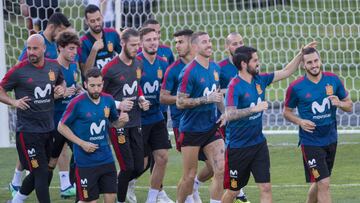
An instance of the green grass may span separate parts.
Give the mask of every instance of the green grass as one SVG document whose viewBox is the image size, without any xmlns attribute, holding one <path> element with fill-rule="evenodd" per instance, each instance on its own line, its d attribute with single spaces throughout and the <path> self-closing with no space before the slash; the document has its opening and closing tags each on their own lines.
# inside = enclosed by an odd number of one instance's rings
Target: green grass
<svg viewBox="0 0 360 203">
<path fill-rule="evenodd" d="M 276 136 L 268 136 L 268 140 L 271 160 L 271 175 L 273 187 L 273 192 L 274 202 L 285 203 L 292 203 L 305 202 L 308 187 L 304 180 L 304 175 L 300 148 L 296 147 L 297 139 L 297 135 L 280 135 Z M 339 143 L 344 142 L 349 142 L 345 145 L 341 143 L 338 147 L 334 169 L 331 179 L 331 191 L 334 203 L 355 203 L 360 202 L 360 177 L 357 170 L 360 164 L 360 146 L 359 148 L 360 139 L 360 135 L 343 135 L 339 137 Z M 8 183 L 12 177 L 15 163 L 17 157 L 15 148 L 7 148 L 5 149 L 0 149 L 0 202 L 9 198 L 10 195 L 6 188 Z M 166 192 L 175 200 L 175 188 L 182 173 L 182 167 L 180 154 L 171 149 L 167 172 L 164 182 Z M 138 180 L 136 192 L 139 202 L 145 202 L 149 177 L 148 173 L 144 173 L 146 174 Z M 58 177 L 55 172 L 52 184 L 51 193 L 52 202 L 73 202 L 73 200 L 62 200 L 59 198 Z M 258 190 L 252 178 L 246 188 L 246 192 L 250 200 L 255 203 L 259 201 Z M 203 201 L 208 202 L 209 195 L 208 188 L 208 182 L 200 190 Z M 35 202 L 35 194 L 33 193 L 27 202 Z M 279 144 L 289 143 L 289 146 Z"/>
</svg>

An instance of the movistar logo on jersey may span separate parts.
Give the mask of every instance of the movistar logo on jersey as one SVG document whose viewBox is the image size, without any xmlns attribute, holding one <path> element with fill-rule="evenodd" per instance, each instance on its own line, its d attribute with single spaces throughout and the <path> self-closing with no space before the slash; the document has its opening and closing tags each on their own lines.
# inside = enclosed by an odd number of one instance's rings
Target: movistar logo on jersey
<svg viewBox="0 0 360 203">
<path fill-rule="evenodd" d="M 322 115 L 315 115 L 317 114 L 321 114 L 327 111 L 328 110 L 330 110 L 331 106 L 330 100 L 326 97 L 327 98 L 324 98 L 321 104 L 321 106 L 318 102 L 314 101 L 311 106 L 312 113 L 314 114 L 313 119 L 321 119 L 331 117 L 331 113 L 329 113 Z"/>
<path fill-rule="evenodd" d="M 249 120 L 254 120 L 258 118 L 262 115 L 262 112 L 258 112 L 260 113 L 257 113 L 249 117 Z M 254 107 L 255 106 L 261 102 L 262 102 L 262 100 L 259 96 L 256 103 L 252 102 L 250 103 L 250 107 Z"/>
<path fill-rule="evenodd" d="M 134 93 L 137 89 L 137 81 L 134 81 L 130 87 L 129 84 L 125 84 L 123 87 L 123 95 L 125 96 L 129 95 L 133 95 Z"/>
<path fill-rule="evenodd" d="M 111 61 L 112 58 L 110 57 L 108 58 L 100 59 L 96 60 L 96 65 L 98 69 L 99 67 L 100 71 L 107 63 Z"/>
<path fill-rule="evenodd" d="M 51 92 L 51 84 L 47 84 L 43 90 L 41 87 L 36 87 L 34 90 L 34 95 L 36 99 L 47 97 L 46 96 L 48 93 L 50 96 Z"/>
<path fill-rule="evenodd" d="M 92 136 L 100 134 L 101 132 L 105 130 L 106 121 L 105 120 L 101 120 L 101 121 L 98 126 L 97 123 L 93 122 L 92 124 L 91 122 L 90 129 L 90 133 Z"/>
<path fill-rule="evenodd" d="M 52 100 L 48 97 L 47 99 L 46 97 L 51 95 L 52 87 L 50 83 L 46 84 L 45 88 L 43 89 L 40 87 L 39 86 L 35 87 L 34 92 L 34 96 L 35 98 L 34 103 L 37 104 L 49 103 Z"/>
<path fill-rule="evenodd" d="M 212 93 L 216 91 L 216 84 L 213 84 L 210 90 L 208 87 L 205 88 L 203 92 L 203 96 L 208 96 Z"/>
<path fill-rule="evenodd" d="M 320 113 L 326 112 L 325 111 L 326 109 L 330 109 L 330 100 L 328 98 L 324 98 L 321 105 L 315 101 L 313 102 L 311 106 L 311 111 L 312 109 L 313 114 Z"/>
<path fill-rule="evenodd" d="M 144 85 L 144 93 L 147 94 L 151 94 L 159 90 L 159 84 L 158 80 L 155 80 L 151 86 L 151 83 L 150 82 L 146 82 Z"/>
</svg>

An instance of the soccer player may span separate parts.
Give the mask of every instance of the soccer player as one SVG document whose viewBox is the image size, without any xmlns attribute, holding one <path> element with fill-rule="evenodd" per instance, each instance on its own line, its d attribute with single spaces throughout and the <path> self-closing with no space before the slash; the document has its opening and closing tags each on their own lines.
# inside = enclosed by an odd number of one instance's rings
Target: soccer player
<svg viewBox="0 0 360 203">
<path fill-rule="evenodd" d="M 44 39 L 46 47 L 45 56 L 46 58 L 53 59 L 57 59 L 58 55 L 57 51 L 56 38 L 58 34 L 71 26 L 71 23 L 69 22 L 67 17 L 63 14 L 58 12 L 51 15 L 51 16 L 44 31 L 39 33 Z M 27 46 L 25 46 L 22 52 L 18 58 L 19 61 L 27 60 Z"/>
<path fill-rule="evenodd" d="M 220 67 L 220 86 L 223 92 L 225 93 L 228 85 L 231 79 L 237 75 L 238 71 L 234 64 L 233 63 L 233 57 L 235 53 L 235 50 L 239 47 L 244 46 L 243 38 L 242 37 L 239 33 L 233 32 L 228 35 L 225 40 L 225 49 L 228 53 L 228 57 L 227 57 L 219 62 L 218 64 Z"/>
<path fill-rule="evenodd" d="M 54 123 L 53 119 L 54 109 L 54 93 L 58 95 L 63 95 L 65 85 L 60 65 L 55 60 L 45 59 L 44 54 L 46 48 L 44 38 L 39 34 L 34 34 L 29 37 L 27 41 L 27 53 L 28 59 L 21 62 L 16 65 L 9 70 L 0 83 L 0 101 L 5 104 L 10 105 L 17 108 L 17 117 L 16 144 L 20 162 L 22 166 L 31 172 L 23 181 L 20 189 L 13 198 L 12 202 L 23 202 L 34 189 L 39 202 L 50 202 L 49 188 L 48 185 L 52 176 L 52 171 L 48 169 L 48 161 L 50 156 L 52 139 L 50 132 L 54 129 Z M 5 92 L 14 90 L 16 99 L 9 97 Z"/>
<path fill-rule="evenodd" d="M 144 93 L 145 98 L 150 101 L 150 109 L 147 111 L 142 111 L 141 120 L 144 143 L 146 146 L 145 153 L 149 158 L 151 153 L 153 155 L 154 167 L 152 171 L 148 196 L 146 202 L 149 203 L 153 203 L 157 201 L 158 195 L 163 196 L 167 194 L 162 190 L 160 194 L 161 187 L 165 173 L 166 166 L 168 159 L 168 150 L 171 146 L 167 129 L 166 122 L 164 121 L 164 117 L 161 111 L 159 98 L 160 94 L 160 88 L 168 63 L 161 57 L 157 55 L 157 51 L 159 44 L 159 40 L 158 35 L 154 29 L 150 28 L 144 28 L 140 30 L 140 37 L 142 49 L 143 50 L 138 56 L 141 60 L 143 64 L 143 71 L 141 79 L 141 87 Z"/>
<path fill-rule="evenodd" d="M 336 74 L 329 72 L 322 72 L 322 65 L 320 56 L 318 52 L 315 48 L 307 48 L 303 50 L 303 63 L 306 74 L 291 83 L 287 90 L 285 102 L 284 117 L 292 123 L 299 125 L 299 144 L 301 145 L 306 182 L 311 183 L 307 199 L 307 203 L 316 203 L 331 202 L 330 187 L 330 177 L 334 163 L 337 145 L 337 139 L 338 135 L 337 130 L 336 112 L 338 108 L 346 112 L 352 112 L 352 102 L 342 82 Z M 293 112 L 296 107 L 298 110 L 298 116 Z"/>
<path fill-rule="evenodd" d="M 238 71 L 236 67 L 233 63 L 233 57 L 235 54 L 235 50 L 240 47 L 245 45 L 244 44 L 243 39 L 241 35 L 239 33 L 233 32 L 228 35 L 225 40 L 225 49 L 228 53 L 228 57 L 227 57 L 219 62 L 218 64 L 220 67 L 220 87 L 222 91 L 222 92 L 226 93 L 228 85 L 231 79 L 237 75 Z M 233 201 L 238 203 L 245 202 L 243 203 L 249 202 L 246 197 L 244 192 L 242 188 L 239 194 L 236 198 L 236 201 Z M 225 126 L 221 129 L 224 134 L 225 134 Z"/>
<path fill-rule="evenodd" d="M 223 95 L 220 91 L 219 86 L 219 66 L 210 60 L 212 53 L 212 46 L 210 36 L 205 32 L 197 32 L 192 35 L 191 40 L 192 47 L 196 53 L 195 59 L 185 66 L 181 72 L 179 78 L 180 81 L 177 94 L 176 104 L 178 108 L 183 110 L 179 123 L 181 149 L 183 162 L 183 175 L 178 186 L 177 196 L 178 202 L 183 203 L 192 192 L 194 181 L 196 175 L 198 159 L 197 156 L 201 147 L 203 149 L 206 156 L 209 161 L 214 172 L 210 194 L 211 198 L 210 203 L 220 203 L 220 201 L 223 190 L 224 156 L 224 142 L 221 136 L 216 133 L 218 127 L 216 117 L 216 112 L 218 107 L 223 113 L 224 109 L 223 100 Z"/>
<path fill-rule="evenodd" d="M 45 57 L 51 59 L 56 59 L 58 55 L 57 52 L 57 46 L 55 41 L 57 34 L 63 31 L 72 25 L 68 20 L 66 16 L 61 13 L 54 13 L 50 18 L 46 28 L 44 31 L 39 33 L 43 38 L 45 42 L 46 49 L 45 53 Z M 9 189 L 13 197 L 19 189 L 21 185 L 22 176 L 23 168 L 18 160 L 12 180 L 9 184 Z M 67 167 L 60 167 L 60 165 L 66 165 L 70 161 L 66 156 L 62 156 L 59 160 L 59 170 L 61 168 L 62 171 L 68 170 Z M 25 46 L 23 50 L 18 59 L 19 61 L 28 60 L 27 51 L 27 46 Z"/>
<path fill-rule="evenodd" d="M 115 102 L 111 95 L 102 93 L 103 83 L 101 72 L 97 67 L 88 70 L 85 76 L 85 85 L 87 92 L 81 94 L 76 97 L 70 102 L 65 111 L 58 126 L 58 131 L 68 139 L 74 143 L 74 157 L 76 165 L 76 172 L 77 196 L 80 203 L 85 202 L 95 202 L 99 198 L 99 194 L 104 194 L 104 203 L 114 203 L 116 196 L 116 169 L 111 149 L 108 142 L 109 130 L 110 125 L 119 128 L 123 127 L 129 119 L 127 113 L 122 113 L 119 115 L 116 109 Z"/>
<path fill-rule="evenodd" d="M 76 33 L 67 31 L 60 33 L 60 34 L 56 42 L 58 46 L 59 54 L 57 61 L 61 66 L 61 70 L 65 80 L 66 84 L 66 89 L 64 94 L 59 98 L 55 99 L 54 120 L 54 125 L 57 126 L 63 113 L 64 113 L 66 107 L 69 103 L 81 89 L 81 86 L 77 82 L 78 76 L 78 72 L 77 63 L 73 62 L 77 53 L 77 49 L 80 45 L 80 41 L 78 36 Z M 77 195 L 75 189 L 70 182 L 68 170 L 62 170 L 63 168 L 67 168 L 69 164 L 67 160 L 67 163 L 59 163 L 60 191 L 61 197 L 66 198 Z M 54 140 L 54 144 L 49 163 L 49 167 L 55 168 L 57 162 L 62 151 L 64 147 L 67 147 L 66 142 L 70 147 L 73 144 L 70 142 L 55 129 L 52 133 Z M 60 164 L 65 165 L 60 167 Z"/>
<path fill-rule="evenodd" d="M 262 112 L 268 108 L 268 104 L 265 100 L 265 93 L 266 87 L 272 83 L 279 81 L 288 77 L 296 71 L 301 61 L 302 53 L 297 54 L 294 58 L 284 69 L 267 74 L 260 74 L 260 65 L 257 50 L 251 47 L 243 46 L 236 49 L 233 59 L 234 64 L 239 71 L 238 75 L 231 80 L 226 95 L 226 120 L 230 121 L 226 128 L 226 144 L 227 148 L 226 153 L 224 184 L 226 191 L 222 198 L 222 203 L 232 203 L 242 188 L 247 185 L 251 172 L 260 190 L 260 203 L 268 203 L 272 202 L 272 196 L 270 178 L 270 162 L 269 153 L 265 137 L 262 132 Z M 306 46 L 313 46 L 317 44 L 313 42 Z"/>
<path fill-rule="evenodd" d="M 161 57 L 169 63 L 167 64 L 172 64 L 174 61 L 174 56 L 172 51 L 170 47 L 164 44 L 161 44 L 160 40 L 161 36 L 161 26 L 159 22 L 157 20 L 153 19 L 148 19 L 143 23 L 142 28 L 150 28 L 155 29 L 156 33 L 158 34 L 159 40 L 160 43 L 158 48 L 157 55 Z"/>
<path fill-rule="evenodd" d="M 95 5 L 91 4 L 85 8 L 85 17 L 86 23 L 89 27 L 89 31 L 85 35 L 81 37 L 81 49 L 79 49 L 80 67 L 83 74 L 89 69 L 95 66 L 101 69 L 117 54 L 115 53 L 120 53 L 121 49 L 120 40 L 118 33 L 114 29 L 110 28 L 103 28 L 104 24 L 102 15 L 99 8 Z"/>
<path fill-rule="evenodd" d="M 104 92 L 111 94 L 117 102 L 117 109 L 128 113 L 130 120 L 122 129 L 111 129 L 111 139 L 114 149 L 117 158 L 121 169 L 118 178 L 118 185 L 117 196 L 118 202 L 125 202 L 129 181 L 141 175 L 144 170 L 144 147 L 143 138 L 141 132 L 141 107 L 145 111 L 149 109 L 149 102 L 144 97 L 140 85 L 140 81 L 142 73 L 143 65 L 136 57 L 140 42 L 140 37 L 139 32 L 133 29 L 126 29 L 121 36 L 121 45 L 123 48 L 119 56 L 115 57 L 101 70 L 104 78 Z M 133 198 L 132 203 L 137 201 Z"/>
<path fill-rule="evenodd" d="M 167 68 L 162 85 L 160 93 L 160 101 L 161 103 L 170 105 L 170 109 L 173 129 L 176 146 L 177 151 L 181 151 L 181 144 L 178 139 L 180 135 L 179 128 L 179 124 L 182 111 L 176 107 L 176 96 L 179 82 L 178 77 L 185 65 L 189 63 L 194 59 L 195 55 L 194 51 L 191 47 L 191 43 L 190 41 L 193 31 L 188 29 L 178 31 L 174 34 L 176 46 L 175 47 L 178 53 L 179 59 L 177 60 Z M 192 195 L 189 199 L 193 198 L 195 203 L 202 202 L 199 194 L 198 189 L 200 185 L 199 183 L 204 182 L 212 177 L 212 170 L 210 165 L 206 163 L 205 167 L 200 171 L 194 182 L 194 191 Z M 199 156 L 199 160 L 205 159 L 203 161 L 207 162 L 205 155 L 202 154 L 202 156 Z"/>
</svg>

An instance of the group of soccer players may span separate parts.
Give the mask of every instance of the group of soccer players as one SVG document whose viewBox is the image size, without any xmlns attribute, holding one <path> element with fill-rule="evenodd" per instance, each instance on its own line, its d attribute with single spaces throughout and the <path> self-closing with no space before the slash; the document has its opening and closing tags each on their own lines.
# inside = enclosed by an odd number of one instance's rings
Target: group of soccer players
<svg viewBox="0 0 360 203">
<path fill-rule="evenodd" d="M 19 63 L 10 69 L 0 83 L 0 101 L 17 109 L 16 144 L 20 161 L 17 172 L 23 168 L 30 171 L 9 202 L 23 203 L 34 189 L 39 203 L 50 203 L 49 187 L 54 169 L 67 142 L 73 152 L 74 160 L 67 185 L 60 189 L 76 188 L 76 202 L 95 202 L 103 193 L 105 203 L 124 202 L 137 202 L 134 190 L 136 179 L 150 168 L 151 174 L 146 203 L 173 202 L 162 188 L 169 156 L 168 151 L 171 147 L 167 125 L 167 112 L 169 108 L 177 150 L 182 154 L 182 175 L 177 188 L 177 202 L 196 203 L 201 202 L 198 190 L 202 183 L 211 179 L 210 194 L 210 203 L 248 202 L 242 188 L 246 186 L 251 173 L 260 190 L 260 203 L 272 202 L 269 150 L 262 129 L 262 114 L 268 107 L 265 97 L 266 86 L 289 77 L 303 64 L 306 74 L 290 84 L 287 91 L 284 110 L 284 117 L 299 126 L 300 145 L 303 153 L 306 181 L 311 183 L 307 202 L 331 202 L 329 189 L 331 172 L 334 163 L 337 139 L 336 120 L 336 110 L 352 111 L 352 102 L 343 84 L 335 74 L 322 71 L 320 55 L 315 48 L 316 42 L 308 43 L 283 69 L 270 73 L 260 73 L 260 64 L 257 50 L 244 44 L 240 33 L 230 33 L 225 40 L 225 46 L 229 56 L 218 63 L 211 60 L 213 50 L 210 35 L 205 32 L 197 32 L 187 29 L 177 31 L 174 35 L 178 59 L 174 61 L 174 57 L 170 48 L 160 44 L 160 25 L 155 19 L 148 20 L 139 31 L 131 28 L 125 29 L 120 35 L 113 29 L 103 28 L 103 18 L 98 7 L 94 5 L 88 5 L 85 10 L 85 18 L 90 30 L 80 39 L 75 32 L 67 29 L 71 25 L 62 13 L 53 13 L 44 32 L 29 37 Z M 118 174 L 108 139 L 110 141 L 121 170 Z M 204 167 L 197 174 L 198 160 L 205 161 Z M 6 92 L 15 90 L 15 98 L 8 96 Z M 76 83 L 81 75 L 82 83 Z M 292 111 L 298 109 L 298 115 Z M 10 186 L 14 189 L 13 181 Z"/>
</svg>

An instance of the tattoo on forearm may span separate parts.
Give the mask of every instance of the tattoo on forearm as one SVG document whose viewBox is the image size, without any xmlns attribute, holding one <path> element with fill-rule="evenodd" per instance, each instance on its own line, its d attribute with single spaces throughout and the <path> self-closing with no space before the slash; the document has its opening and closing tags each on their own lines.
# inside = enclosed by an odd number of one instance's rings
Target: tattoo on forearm
<svg viewBox="0 0 360 203">
<path fill-rule="evenodd" d="M 226 112 L 226 117 L 227 121 L 235 120 L 246 117 L 250 116 L 252 113 L 250 107 L 242 109 L 237 109 L 234 107 L 229 107 L 231 108 L 226 108 L 225 114 Z"/>
<path fill-rule="evenodd" d="M 197 98 L 188 98 L 189 96 L 187 94 L 178 92 L 177 95 L 177 99 L 176 103 L 178 108 L 182 109 L 187 108 L 192 108 L 200 105 L 208 103 L 207 102 L 207 97 L 205 96 Z"/>
</svg>

